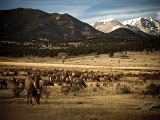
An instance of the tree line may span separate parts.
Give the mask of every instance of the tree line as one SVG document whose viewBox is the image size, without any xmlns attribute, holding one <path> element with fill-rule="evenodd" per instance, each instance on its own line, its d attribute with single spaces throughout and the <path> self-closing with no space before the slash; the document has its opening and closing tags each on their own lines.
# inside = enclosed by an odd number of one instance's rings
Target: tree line
<svg viewBox="0 0 160 120">
<path fill-rule="evenodd" d="M 70 56 L 75 56 L 93 53 L 102 54 L 108 54 L 112 52 L 132 51 L 137 51 L 141 52 L 145 50 L 145 51 L 149 52 L 158 51 L 160 50 L 160 40 L 157 38 L 158 39 L 134 40 L 119 39 L 121 38 L 118 39 L 94 39 L 84 40 L 80 42 L 81 43 L 76 46 L 75 45 L 71 45 L 67 42 L 61 43 L 52 43 L 54 42 L 48 43 L 43 43 L 46 44 L 53 44 L 53 46 L 60 46 L 60 49 L 56 49 L 52 48 L 51 49 L 45 48 L 47 49 L 42 49 L 39 45 L 40 43 L 32 45 L 13 44 L 1 43 L 0 44 L 0 56 L 18 57 L 31 56 L 45 57 L 50 56 L 48 57 L 53 57 L 58 55 L 58 53 L 63 52 L 67 53 Z"/>
</svg>

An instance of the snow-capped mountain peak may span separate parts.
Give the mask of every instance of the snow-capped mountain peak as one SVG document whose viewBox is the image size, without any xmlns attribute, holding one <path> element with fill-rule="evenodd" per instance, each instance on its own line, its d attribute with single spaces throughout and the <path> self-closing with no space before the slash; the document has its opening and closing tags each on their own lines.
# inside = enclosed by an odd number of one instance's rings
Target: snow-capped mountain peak
<svg viewBox="0 0 160 120">
<path fill-rule="evenodd" d="M 114 18 L 111 18 L 107 19 L 101 20 L 97 22 L 92 26 L 95 28 L 99 30 L 100 31 L 107 33 L 119 28 L 122 26 L 122 23 L 121 23 Z"/>
<path fill-rule="evenodd" d="M 124 22 L 119 22 L 119 21 L 113 18 L 112 18 L 101 20 L 95 23 L 93 26 L 94 27 L 100 31 L 107 33 L 119 28 L 126 28 L 131 30 L 137 33 L 141 32 L 139 31 L 152 35 L 160 35 L 160 22 L 156 21 L 154 18 L 150 17 L 141 17 L 133 19 L 122 21 Z"/>
<path fill-rule="evenodd" d="M 160 27 L 160 23 L 153 18 L 151 17 L 144 17 L 146 18 L 140 17 L 142 18 L 139 18 L 128 20 L 121 22 L 123 25 L 128 25 L 133 26 L 138 28 L 142 31 L 149 34 L 155 35 L 159 35 L 160 33 L 159 29 Z"/>
</svg>

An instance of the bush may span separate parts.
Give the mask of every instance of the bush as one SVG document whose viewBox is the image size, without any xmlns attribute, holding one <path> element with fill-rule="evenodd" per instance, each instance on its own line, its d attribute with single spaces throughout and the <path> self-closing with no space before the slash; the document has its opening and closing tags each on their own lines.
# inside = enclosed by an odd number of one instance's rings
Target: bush
<svg viewBox="0 0 160 120">
<path fill-rule="evenodd" d="M 109 54 L 109 57 L 112 58 L 114 57 L 114 52 L 112 50 Z"/>
<path fill-rule="evenodd" d="M 95 86 L 92 91 L 94 92 L 98 92 L 98 90 Z"/>
<path fill-rule="evenodd" d="M 60 52 L 59 54 L 58 52 L 58 59 L 62 59 L 63 55 L 64 56 L 67 58 L 68 58 L 68 54 L 64 52 Z"/>
<path fill-rule="evenodd" d="M 148 85 L 147 88 L 146 94 L 151 95 L 156 95 L 160 94 L 160 85 L 154 84 L 156 83 L 152 83 Z"/>
<path fill-rule="evenodd" d="M 97 82 L 95 86 L 97 87 L 100 87 L 100 84 L 98 83 Z"/>
<path fill-rule="evenodd" d="M 125 85 L 119 85 L 116 89 L 118 94 L 127 94 L 131 93 L 131 89 L 130 86 L 128 86 L 124 84 Z"/>
</svg>

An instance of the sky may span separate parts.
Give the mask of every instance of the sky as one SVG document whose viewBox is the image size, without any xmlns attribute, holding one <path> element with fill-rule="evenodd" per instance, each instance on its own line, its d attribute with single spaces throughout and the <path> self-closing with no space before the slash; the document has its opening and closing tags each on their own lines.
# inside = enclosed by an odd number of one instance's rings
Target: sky
<svg viewBox="0 0 160 120">
<path fill-rule="evenodd" d="M 159 21 L 160 21 L 160 0 L 0 0 L 0 10 L 5 10 L 19 8 L 26 8 L 39 9 L 48 13 L 61 13 L 59 14 L 67 13 L 80 20 L 89 24 L 92 24 L 103 19 L 114 18 L 120 21 L 121 21 L 142 17 L 152 17 Z"/>
</svg>

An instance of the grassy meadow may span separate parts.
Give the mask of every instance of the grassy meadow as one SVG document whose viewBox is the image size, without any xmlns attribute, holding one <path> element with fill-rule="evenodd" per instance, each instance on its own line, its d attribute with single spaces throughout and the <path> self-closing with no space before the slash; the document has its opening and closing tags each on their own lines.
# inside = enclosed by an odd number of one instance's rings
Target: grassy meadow
<svg viewBox="0 0 160 120">
<path fill-rule="evenodd" d="M 109 58 L 108 55 L 95 55 L 93 54 L 85 56 L 71 57 L 65 60 L 63 65 L 61 60 L 56 58 L 42 58 L 34 57 L 18 58 L 14 58 L 0 57 L 0 70 L 1 72 L 0 79 L 3 79 L 7 81 L 8 85 L 6 89 L 0 89 L 0 115 L 3 120 L 70 120 L 159 120 L 160 116 L 160 100 L 158 95 L 154 95 L 144 94 L 143 92 L 147 90 L 149 85 L 153 83 L 153 84 L 160 85 L 160 54 L 159 52 L 147 54 L 145 53 L 135 53 L 127 52 L 129 59 L 120 59 L 120 63 L 118 62 L 120 53 L 115 53 L 115 58 Z M 77 70 L 82 72 L 87 71 L 93 71 L 99 74 L 105 74 L 122 75 L 118 81 L 113 81 L 107 85 L 102 77 L 100 82 L 94 82 L 86 81 L 87 87 L 82 89 L 78 92 L 76 92 L 76 97 L 74 92 L 69 92 L 69 95 L 64 95 L 60 90 L 61 86 L 56 85 L 54 86 L 49 86 L 47 90 L 46 89 L 47 94 L 42 94 L 41 104 L 37 105 L 33 99 L 33 104 L 27 105 L 26 102 L 26 93 L 24 92 L 20 96 L 16 97 L 13 96 L 11 90 L 13 86 L 10 82 L 11 76 L 20 79 L 26 79 L 27 76 L 23 73 L 26 69 L 29 70 L 36 71 L 37 70 L 42 71 L 58 69 L 59 70 Z M 145 108 L 145 104 L 149 104 L 151 103 L 158 106 L 157 107 L 149 110 Z M 17 71 L 21 74 L 15 76 L 10 73 L 12 71 Z M 41 77 L 47 80 L 47 77 Z M 1 74 L 6 72 L 6 75 Z M 126 93 L 121 91 L 127 91 Z"/>
</svg>

